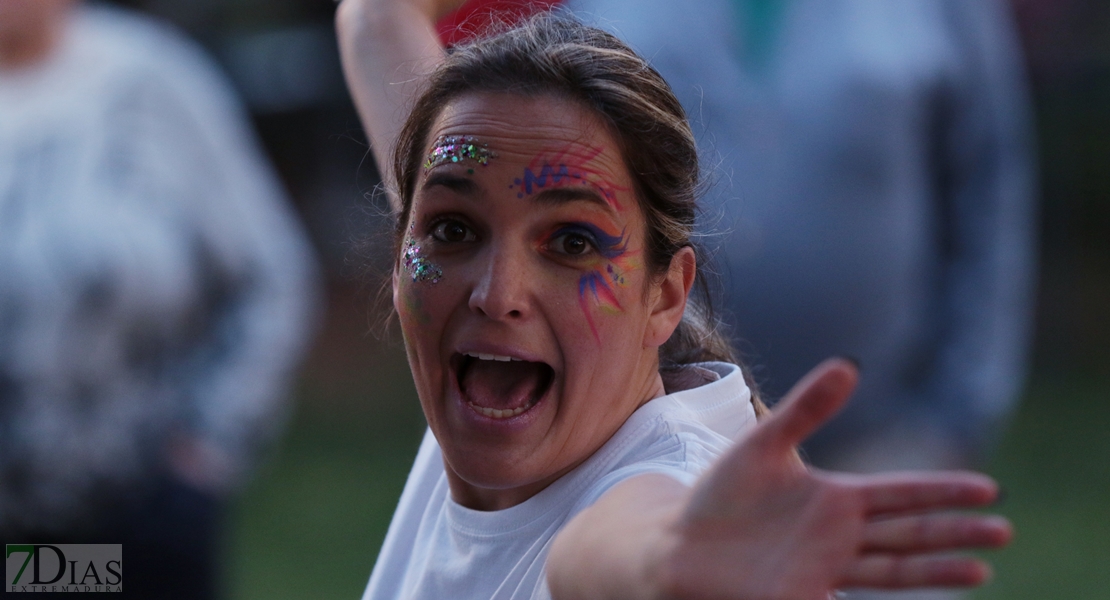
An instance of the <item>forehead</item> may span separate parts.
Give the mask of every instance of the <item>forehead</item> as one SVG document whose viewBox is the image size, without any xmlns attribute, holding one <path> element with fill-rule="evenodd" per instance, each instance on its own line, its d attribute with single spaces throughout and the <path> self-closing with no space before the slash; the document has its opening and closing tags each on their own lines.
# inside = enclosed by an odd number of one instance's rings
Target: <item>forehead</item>
<svg viewBox="0 0 1110 600">
<path fill-rule="evenodd" d="M 448 104 L 433 123 L 426 145 L 426 151 L 440 136 L 470 136 L 489 147 L 498 162 L 519 162 L 527 164 L 544 157 L 589 160 L 594 170 L 604 171 L 608 176 L 628 180 L 628 175 L 617 145 L 604 121 L 591 110 L 574 101 L 545 94 L 528 96 L 504 93 L 475 93 L 463 96 Z"/>
</svg>

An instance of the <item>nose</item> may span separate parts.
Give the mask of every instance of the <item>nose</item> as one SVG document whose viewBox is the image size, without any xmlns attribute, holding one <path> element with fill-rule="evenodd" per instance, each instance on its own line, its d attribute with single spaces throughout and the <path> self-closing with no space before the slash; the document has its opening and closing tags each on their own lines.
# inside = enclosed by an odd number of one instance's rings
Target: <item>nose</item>
<svg viewBox="0 0 1110 600">
<path fill-rule="evenodd" d="M 473 311 L 479 312 L 494 320 L 514 320 L 523 318 L 529 313 L 531 298 L 527 263 L 529 258 L 524 250 L 506 245 L 490 246 L 486 251 L 486 259 L 482 264 L 479 276 L 470 295 L 469 306 Z"/>
</svg>

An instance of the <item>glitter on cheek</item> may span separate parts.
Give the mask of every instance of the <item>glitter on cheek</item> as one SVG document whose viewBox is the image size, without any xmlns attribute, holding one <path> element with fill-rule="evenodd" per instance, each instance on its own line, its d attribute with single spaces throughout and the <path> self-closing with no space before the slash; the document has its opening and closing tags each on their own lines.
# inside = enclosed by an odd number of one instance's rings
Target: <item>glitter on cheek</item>
<svg viewBox="0 0 1110 600">
<path fill-rule="evenodd" d="M 421 248 L 411 237 L 406 240 L 402 256 L 402 265 L 404 269 L 412 278 L 412 282 L 426 282 L 437 283 L 444 277 L 441 269 L 423 257 Z"/>
</svg>

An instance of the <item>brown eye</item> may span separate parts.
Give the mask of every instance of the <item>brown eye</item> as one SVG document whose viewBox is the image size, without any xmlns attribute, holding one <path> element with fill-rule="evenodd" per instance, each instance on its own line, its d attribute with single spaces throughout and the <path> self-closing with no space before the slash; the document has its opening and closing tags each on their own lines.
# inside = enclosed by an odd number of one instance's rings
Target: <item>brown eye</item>
<svg viewBox="0 0 1110 600">
<path fill-rule="evenodd" d="M 447 223 L 443 229 L 443 236 L 446 241 L 455 242 L 463 241 L 466 237 L 466 230 L 460 223 Z"/>
<path fill-rule="evenodd" d="M 549 246 L 558 253 L 571 256 L 579 256 L 587 253 L 592 249 L 592 244 L 589 238 L 583 235 L 574 233 L 566 233 L 557 236 Z"/>
<path fill-rule="evenodd" d="M 432 233 L 433 237 L 439 241 L 451 243 L 458 243 L 474 241 L 476 237 L 472 231 L 462 222 L 455 220 L 447 220 L 437 224 Z"/>
<path fill-rule="evenodd" d="M 582 237 L 569 235 L 564 238 L 563 244 L 564 252 L 571 255 L 576 255 L 584 253 L 588 249 L 589 243 Z"/>
</svg>

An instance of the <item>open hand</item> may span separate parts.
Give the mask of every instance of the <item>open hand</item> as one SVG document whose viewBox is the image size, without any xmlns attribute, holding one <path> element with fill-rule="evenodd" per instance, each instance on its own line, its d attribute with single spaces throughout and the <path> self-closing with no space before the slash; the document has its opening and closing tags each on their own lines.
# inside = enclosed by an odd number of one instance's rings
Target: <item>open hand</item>
<svg viewBox="0 0 1110 600">
<path fill-rule="evenodd" d="M 998 488 L 989 477 L 969 472 L 915 472 L 854 475 L 808 469 L 799 462 L 793 449 L 842 407 L 857 382 L 857 369 L 847 361 L 832 358 L 818 366 L 799 382 L 769 416 L 731 450 L 697 484 L 673 530 L 672 545 L 658 575 L 668 596 L 687 598 L 717 598 L 825 600 L 832 589 L 855 587 L 898 588 L 979 585 L 990 576 L 989 566 L 974 557 L 941 553 L 952 550 L 1006 545 L 1013 534 L 1009 523 L 1002 517 L 942 512 L 954 508 L 985 506 L 995 500 Z"/>
</svg>

